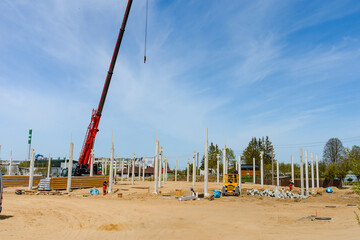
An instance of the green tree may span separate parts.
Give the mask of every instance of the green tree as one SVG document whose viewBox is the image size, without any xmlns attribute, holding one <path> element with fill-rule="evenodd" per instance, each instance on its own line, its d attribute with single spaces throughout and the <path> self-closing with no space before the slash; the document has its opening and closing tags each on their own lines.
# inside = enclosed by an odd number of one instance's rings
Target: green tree
<svg viewBox="0 0 360 240">
<path fill-rule="evenodd" d="M 211 142 L 211 143 L 208 150 L 209 161 L 208 163 L 209 171 L 216 171 L 217 167 L 217 154 L 221 155 L 220 156 L 219 169 L 220 173 L 222 173 L 223 165 L 223 161 L 222 157 L 223 155 L 223 151 L 220 149 L 219 148 L 217 144 L 215 146 L 213 142 Z M 230 148 L 226 148 L 226 156 L 229 161 L 229 172 L 235 170 L 233 169 L 237 166 L 234 163 L 235 159 L 235 155 L 233 150 Z M 204 155 L 201 161 L 201 169 L 204 170 L 204 161 L 205 157 Z"/>
<path fill-rule="evenodd" d="M 243 158 L 246 164 L 252 164 L 253 162 L 253 158 L 255 158 L 255 163 L 259 165 L 260 163 L 260 152 L 263 151 L 264 153 L 264 158 L 263 156 L 264 161 L 264 165 L 267 164 L 271 164 L 273 146 L 267 135 L 264 139 L 264 137 L 257 139 L 254 137 L 252 138 L 247 147 L 243 152 L 242 160 Z"/>
<path fill-rule="evenodd" d="M 346 161 L 350 167 L 349 167 L 351 172 L 357 176 L 360 176 L 360 146 L 354 145 L 351 150 L 348 147 L 346 150 Z"/>
<path fill-rule="evenodd" d="M 336 164 L 329 164 L 327 167 L 327 168 L 324 175 L 325 175 L 325 179 L 330 180 L 334 179 L 336 175 Z"/>
</svg>

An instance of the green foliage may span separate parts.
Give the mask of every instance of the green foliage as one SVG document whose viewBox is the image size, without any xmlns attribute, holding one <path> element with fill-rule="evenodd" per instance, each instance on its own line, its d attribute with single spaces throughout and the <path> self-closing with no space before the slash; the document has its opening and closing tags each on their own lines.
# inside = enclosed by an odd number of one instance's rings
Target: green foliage
<svg viewBox="0 0 360 240">
<path fill-rule="evenodd" d="M 258 166 L 260 163 L 260 152 L 263 151 L 264 153 L 264 164 L 270 164 L 272 159 L 272 152 L 273 146 L 271 142 L 268 137 L 267 135 L 265 139 L 264 137 L 258 139 L 258 140 L 254 137 L 252 138 L 247 147 L 244 151 L 243 154 L 243 158 L 246 164 L 252 164 L 253 162 L 253 158 L 255 158 L 255 162 Z"/>
<path fill-rule="evenodd" d="M 41 174 L 43 176 L 47 175 L 47 170 L 48 168 L 46 163 L 44 162 L 40 162 L 34 171 L 35 174 Z"/>
<path fill-rule="evenodd" d="M 353 191 L 357 194 L 360 195 L 360 183 L 359 182 L 355 182 L 352 187 Z"/>
<path fill-rule="evenodd" d="M 325 179 L 330 180 L 334 179 L 336 175 L 336 164 L 329 164 L 325 172 Z"/>
<path fill-rule="evenodd" d="M 23 161 L 19 163 L 19 167 L 25 168 L 29 168 L 30 166 L 30 162 L 28 161 Z"/>
<path fill-rule="evenodd" d="M 221 155 L 220 156 L 219 169 L 220 173 L 222 173 L 223 165 L 223 160 L 222 158 L 223 154 L 222 150 L 219 149 L 218 145 L 214 145 L 212 141 L 211 143 L 208 150 L 209 161 L 208 163 L 209 171 L 211 172 L 212 170 L 216 171 L 217 167 L 217 154 Z M 234 151 L 230 148 L 226 148 L 226 156 L 229 161 L 229 172 L 234 170 L 234 169 L 236 166 L 234 162 L 235 162 L 235 156 Z M 204 161 L 205 157 L 203 156 L 201 163 L 200 169 L 204 170 Z"/>
<path fill-rule="evenodd" d="M 346 150 L 346 155 L 344 159 L 345 164 L 346 162 L 347 167 L 351 172 L 357 176 L 360 176 L 360 147 L 355 145 L 354 145 L 351 150 L 348 147 Z"/>
</svg>

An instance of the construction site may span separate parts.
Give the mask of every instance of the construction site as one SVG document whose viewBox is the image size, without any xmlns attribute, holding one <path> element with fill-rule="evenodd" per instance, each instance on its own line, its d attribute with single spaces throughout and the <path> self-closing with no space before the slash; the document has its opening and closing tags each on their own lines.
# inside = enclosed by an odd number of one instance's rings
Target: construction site
<svg viewBox="0 0 360 240">
<path fill-rule="evenodd" d="M 0 43 L 0 55 L 9 56 L 9 65 L 0 66 L 0 84 L 4 84 L 4 90 L 0 89 L 0 101 L 4 103 L 5 117 L 1 118 L 0 161 L 0 240 L 80 239 L 341 239 L 360 240 L 360 155 L 358 117 L 353 108 L 358 102 L 358 73 L 341 70 L 357 61 L 357 31 L 350 33 L 345 30 L 350 17 L 360 18 L 360 7 L 348 12 L 343 9 L 351 9 L 346 3 L 339 3 L 330 11 L 326 5 L 306 4 L 314 13 L 297 12 L 300 6 L 279 2 L 270 6 L 260 1 L 252 3 L 232 3 L 228 7 L 210 0 L 208 4 L 176 2 L 122 0 L 107 3 L 79 2 L 73 6 L 66 3 L 36 3 L 36 12 L 31 5 L 6 1 L 0 5 L 6 9 L 0 29 L 10 39 Z M 107 67 L 105 82 L 99 80 L 98 68 Z M 345 15 L 319 20 L 342 8 Z M 29 48 L 16 49 L 15 42 L 29 41 Z M 37 89 L 22 79 L 15 88 L 10 84 L 18 78 L 33 81 Z M 309 85 L 314 85 L 320 96 L 302 90 Z M 341 87 L 332 75 L 346 79 Z M 21 141 L 25 131 L 27 139 L 26 150 Z M 341 36 L 328 38 L 337 31 Z M 336 89 L 344 93 L 329 94 Z M 21 86 L 27 89 L 21 95 Z"/>
</svg>

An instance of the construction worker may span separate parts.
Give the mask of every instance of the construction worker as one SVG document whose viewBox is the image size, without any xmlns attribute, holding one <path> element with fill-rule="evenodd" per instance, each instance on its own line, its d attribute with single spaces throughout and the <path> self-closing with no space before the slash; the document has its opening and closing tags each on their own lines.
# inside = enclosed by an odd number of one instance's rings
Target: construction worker
<svg viewBox="0 0 360 240">
<path fill-rule="evenodd" d="M 291 192 L 293 190 L 293 186 L 294 184 L 290 179 L 289 184 L 289 188 Z"/>
<path fill-rule="evenodd" d="M 105 181 L 104 180 L 103 187 L 103 195 L 106 195 L 107 186 L 107 182 Z"/>
</svg>

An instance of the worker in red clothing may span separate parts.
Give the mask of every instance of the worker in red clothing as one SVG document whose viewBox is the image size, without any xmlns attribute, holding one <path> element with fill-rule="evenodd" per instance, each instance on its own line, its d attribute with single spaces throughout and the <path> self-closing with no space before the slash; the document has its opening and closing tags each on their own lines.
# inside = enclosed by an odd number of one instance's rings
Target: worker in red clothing
<svg viewBox="0 0 360 240">
<path fill-rule="evenodd" d="M 289 188 L 291 192 L 293 190 L 293 186 L 294 184 L 290 179 L 289 184 Z"/>
<path fill-rule="evenodd" d="M 103 195 L 106 195 L 107 186 L 107 182 L 105 181 L 104 180 L 103 187 Z"/>
</svg>

